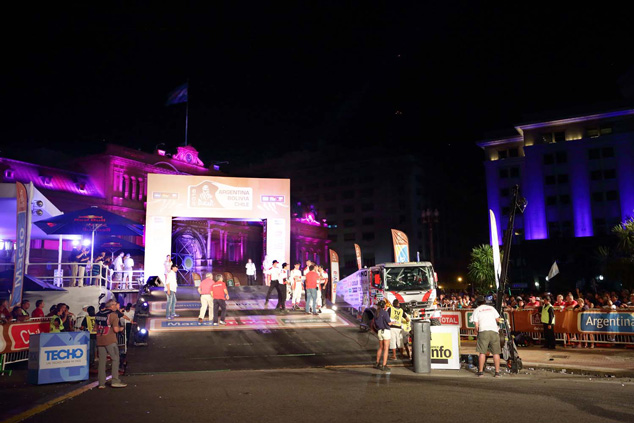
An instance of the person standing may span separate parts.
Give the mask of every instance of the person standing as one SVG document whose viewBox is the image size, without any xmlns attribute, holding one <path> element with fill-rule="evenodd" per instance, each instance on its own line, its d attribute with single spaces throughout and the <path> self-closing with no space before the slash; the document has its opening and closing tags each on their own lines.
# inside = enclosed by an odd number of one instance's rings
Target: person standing
<svg viewBox="0 0 634 423">
<path fill-rule="evenodd" d="M 556 342 L 554 329 L 555 323 L 555 317 L 554 308 L 551 304 L 551 299 L 548 295 L 543 298 L 543 304 L 540 308 L 540 315 L 544 333 L 545 345 L 541 348 L 556 349 Z"/>
<path fill-rule="evenodd" d="M 286 307 L 287 292 L 288 288 L 287 287 L 289 274 L 288 273 L 288 263 L 283 263 L 280 271 L 279 282 L 277 289 L 278 293 L 278 304 L 276 308 L 277 309 L 284 312 L 287 312 Z"/>
<path fill-rule="evenodd" d="M 390 350 L 392 350 L 392 359 L 396 360 L 397 356 L 396 353 L 398 348 L 403 356 L 403 347 L 402 322 L 404 314 L 403 310 L 400 306 L 398 299 L 395 299 L 392 304 L 392 307 L 389 307 L 388 312 L 390 316 L 391 325 L 390 328 L 391 333 L 390 338 Z"/>
<path fill-rule="evenodd" d="M 270 286 L 270 282 L 271 280 L 270 275 L 270 271 L 272 267 L 272 264 L 270 260 L 268 255 L 265 255 L 262 265 L 262 269 L 264 277 L 264 282 L 266 286 Z"/>
<path fill-rule="evenodd" d="M 68 261 L 70 262 L 71 272 L 71 277 L 70 286 L 76 286 L 76 280 L 78 273 L 78 267 L 79 257 L 81 254 L 81 249 L 76 246 L 70 252 Z"/>
<path fill-rule="evenodd" d="M 171 268 L 173 264 L 171 257 L 172 256 L 168 254 L 164 262 L 164 280 L 163 278 L 164 284 L 167 280 L 167 277 L 170 272 L 171 272 Z"/>
<path fill-rule="evenodd" d="M 299 304 L 301 299 L 301 295 L 303 290 L 302 281 L 302 273 L 300 269 L 300 263 L 296 263 L 293 270 L 291 270 L 290 275 L 290 280 L 292 291 L 292 310 L 299 310 Z"/>
<path fill-rule="evenodd" d="M 377 313 L 374 319 L 374 325 L 376 329 L 379 342 L 376 359 L 375 368 L 385 371 L 390 371 L 390 369 L 387 365 L 388 353 L 390 345 L 391 333 L 391 323 L 389 315 L 387 311 L 387 304 L 384 300 L 380 300 L 377 305 Z"/>
<path fill-rule="evenodd" d="M 178 285 L 177 282 L 176 273 L 178 269 L 174 264 L 167 276 L 165 285 L 164 289 L 166 293 L 167 302 L 166 303 L 166 317 L 169 321 L 175 317 L 179 317 L 175 313 L 176 297 L 176 293 Z"/>
<path fill-rule="evenodd" d="M 129 253 L 125 255 L 123 262 L 123 271 L 124 269 L 123 284 L 124 288 L 131 289 L 133 280 L 133 273 L 134 261 L 131 257 Z"/>
<path fill-rule="evenodd" d="M 311 314 L 317 315 L 316 303 L 317 295 L 317 288 L 319 276 L 314 270 L 314 266 L 312 264 L 308 270 L 305 276 L 306 292 L 306 301 L 305 310 L 307 314 Z"/>
<path fill-rule="evenodd" d="M 94 366 L 95 357 L 96 349 L 96 340 L 95 309 L 92 305 L 87 308 L 87 314 L 80 326 L 82 330 L 88 331 L 90 335 L 89 356 L 89 366 L 92 367 Z"/>
<path fill-rule="evenodd" d="M 116 388 L 123 388 L 128 385 L 120 381 L 119 376 L 119 365 L 120 357 L 116 334 L 124 330 L 119 323 L 119 318 L 116 312 L 115 313 L 118 303 L 112 299 L 105 303 L 105 308 L 97 313 L 95 317 L 97 346 L 99 359 L 98 370 L 99 389 L 104 389 L 106 385 L 106 368 L 107 356 L 109 355 L 111 359 L 111 387 Z"/>
<path fill-rule="evenodd" d="M 214 305 L 213 315 L 213 326 L 222 325 L 226 324 L 225 320 L 226 316 L 226 302 L 229 298 L 229 296 L 225 282 L 224 282 L 222 274 L 217 274 L 217 280 L 212 285 L 213 307 Z M 220 314 L 220 321 L 219 318 L 219 312 Z"/>
<path fill-rule="evenodd" d="M 119 253 L 119 254 L 115 259 L 113 263 L 113 269 L 114 271 L 113 276 L 113 280 L 120 284 L 122 278 L 123 264 L 124 253 L 123 251 Z"/>
<path fill-rule="evenodd" d="M 245 265 L 248 284 L 248 286 L 252 286 L 255 285 L 256 277 L 256 267 L 255 265 L 250 258 L 249 258 L 246 265 Z"/>
<path fill-rule="evenodd" d="M 14 307 L 12 311 L 11 312 L 13 319 L 20 321 L 24 321 L 29 319 L 29 315 L 28 310 L 30 307 L 30 301 L 28 300 L 22 300 L 20 304 L 20 305 Z"/>
<path fill-rule="evenodd" d="M 35 306 L 36 304 L 36 309 L 31 313 L 31 317 L 34 318 L 41 318 L 45 317 L 44 308 L 44 300 L 40 299 L 36 301 Z"/>
<path fill-rule="evenodd" d="M 84 277 L 86 273 L 86 266 L 90 260 L 90 254 L 86 246 L 82 246 L 81 253 L 78 257 L 77 285 L 79 287 L 84 287 Z"/>
<path fill-rule="evenodd" d="M 205 274 L 205 279 L 201 281 L 198 290 L 200 297 L 201 306 L 198 318 L 198 323 L 202 324 L 203 320 L 208 308 L 209 310 L 209 322 L 213 321 L 214 314 L 213 307 L 214 309 L 212 291 L 212 286 L 214 282 L 213 275 L 210 271 Z"/>
<path fill-rule="evenodd" d="M 64 320 L 62 315 L 63 313 L 63 308 L 58 305 L 55 309 L 53 313 L 54 313 L 49 323 L 49 333 L 58 333 L 63 332 L 65 328 L 64 325 Z"/>
<path fill-rule="evenodd" d="M 270 278 L 270 283 L 269 288 L 267 291 L 265 302 L 265 306 L 268 305 L 271 293 L 275 289 L 278 293 L 278 303 L 276 309 L 280 307 L 279 300 L 279 290 L 281 269 L 278 266 L 279 262 L 273 259 L 272 266 L 268 272 L 268 278 Z"/>
<path fill-rule="evenodd" d="M 477 300 L 478 307 L 474 311 L 471 318 L 475 326 L 475 331 L 477 335 L 477 342 L 476 351 L 479 355 L 477 376 L 482 377 L 487 354 L 490 350 L 494 358 L 495 372 L 494 377 L 500 377 L 499 371 L 501 348 L 499 334 L 499 329 L 498 324 L 500 320 L 500 316 L 498 312 L 494 307 L 487 305 L 483 296 L 479 296 Z"/>
</svg>

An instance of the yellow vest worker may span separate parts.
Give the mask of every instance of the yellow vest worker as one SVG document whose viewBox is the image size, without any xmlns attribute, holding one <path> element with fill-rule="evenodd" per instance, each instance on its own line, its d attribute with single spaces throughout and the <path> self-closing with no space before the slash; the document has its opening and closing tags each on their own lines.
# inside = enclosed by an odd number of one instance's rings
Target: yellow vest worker
<svg viewBox="0 0 634 423">
<path fill-rule="evenodd" d="M 555 323 L 555 319 L 554 310 L 553 310 L 552 317 L 552 321 L 550 321 L 551 316 L 550 309 L 553 309 L 553 307 L 551 304 L 544 304 L 541 311 L 541 321 L 543 324 L 547 324 L 554 325 Z"/>
<path fill-rule="evenodd" d="M 95 317 L 93 316 L 87 316 L 85 317 L 86 321 L 86 330 L 92 335 L 96 335 L 95 321 Z"/>
<path fill-rule="evenodd" d="M 58 333 L 63 331 L 64 330 L 64 326 L 60 316 L 56 315 L 51 318 L 49 329 L 49 333 Z M 59 322 L 59 326 L 57 326 L 53 323 L 57 321 Z"/>
<path fill-rule="evenodd" d="M 390 318 L 392 322 L 393 322 L 392 327 L 401 327 L 401 323 L 403 318 L 403 314 L 404 312 L 401 308 L 391 307 L 390 310 Z"/>
</svg>

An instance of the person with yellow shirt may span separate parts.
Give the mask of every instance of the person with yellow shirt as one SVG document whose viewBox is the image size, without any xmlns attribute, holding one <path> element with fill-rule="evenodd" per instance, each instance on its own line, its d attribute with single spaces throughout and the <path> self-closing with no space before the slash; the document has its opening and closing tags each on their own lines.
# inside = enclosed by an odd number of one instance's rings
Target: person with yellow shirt
<svg viewBox="0 0 634 423">
<path fill-rule="evenodd" d="M 400 349 L 402 355 L 403 353 L 403 348 L 402 321 L 404 314 L 404 310 L 400 306 L 400 302 L 396 299 L 392 302 L 392 306 L 388 309 L 388 313 L 391 321 L 391 325 L 390 350 L 392 350 L 392 359 L 396 360 L 396 350 Z"/>
</svg>

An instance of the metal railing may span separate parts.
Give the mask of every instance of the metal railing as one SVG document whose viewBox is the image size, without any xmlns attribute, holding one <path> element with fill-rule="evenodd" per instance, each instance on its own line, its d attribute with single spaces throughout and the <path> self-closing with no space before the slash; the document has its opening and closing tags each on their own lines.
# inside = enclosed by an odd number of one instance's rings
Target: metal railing
<svg viewBox="0 0 634 423">
<path fill-rule="evenodd" d="M 137 289 L 144 284 L 144 270 L 114 270 L 100 263 L 88 263 L 84 266 L 76 263 L 68 263 L 48 262 L 46 263 L 29 263 L 29 268 L 35 268 L 36 272 L 29 272 L 39 279 L 59 287 L 88 286 L 97 286 L 104 287 L 108 289 Z M 65 267 L 70 268 L 70 273 L 77 269 L 77 274 L 73 274 L 65 275 Z"/>
</svg>

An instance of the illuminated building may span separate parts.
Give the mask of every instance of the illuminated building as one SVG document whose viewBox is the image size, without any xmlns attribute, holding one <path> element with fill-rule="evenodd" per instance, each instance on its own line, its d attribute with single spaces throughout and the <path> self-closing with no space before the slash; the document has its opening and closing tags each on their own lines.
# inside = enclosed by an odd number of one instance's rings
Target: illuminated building
<svg viewBox="0 0 634 423">
<path fill-rule="evenodd" d="M 62 211 L 70 211 L 92 206 L 98 206 L 144 224 L 147 196 L 147 178 L 148 173 L 182 175 L 227 176 L 215 166 L 206 167 L 198 157 L 198 152 L 191 146 L 178 147 L 174 155 L 160 149 L 151 154 L 121 146 L 109 144 L 103 153 L 70 159 L 56 152 L 46 151 L 39 160 L 35 152 L 28 152 L 29 161 L 0 157 L 0 182 L 31 182 Z M 191 256 L 195 263 L 194 271 L 201 273 L 213 265 L 214 271 L 229 271 L 237 275 L 242 275 L 247 258 L 252 258 L 257 266 L 262 260 L 262 222 L 179 218 L 174 220 L 172 253 L 178 256 Z M 279 260 L 304 260 L 310 258 L 319 263 L 325 263 L 328 256 L 327 229 L 307 220 L 302 222 L 299 218 L 291 223 L 291 257 Z M 32 243 L 31 261 L 57 261 L 57 247 L 56 241 L 45 241 L 34 239 Z M 64 250 L 68 251 L 73 247 L 65 241 Z M 144 241 L 138 236 L 137 245 Z"/>
<path fill-rule="evenodd" d="M 484 150 L 488 206 L 497 216 L 498 234 L 501 242 L 507 222 L 513 186 L 517 183 L 528 204 L 525 213 L 516 217 L 517 242 L 524 240 L 525 258 L 534 250 L 537 262 L 546 274 L 552 261 L 559 260 L 574 263 L 587 256 L 581 250 L 592 253 L 612 227 L 634 214 L 634 109 L 621 110 L 556 119 L 515 126 L 516 135 L 484 141 L 477 144 Z M 587 262 L 581 265 L 589 271 Z"/>
</svg>

